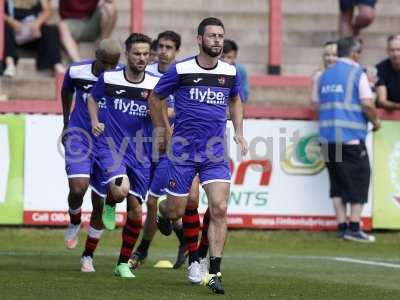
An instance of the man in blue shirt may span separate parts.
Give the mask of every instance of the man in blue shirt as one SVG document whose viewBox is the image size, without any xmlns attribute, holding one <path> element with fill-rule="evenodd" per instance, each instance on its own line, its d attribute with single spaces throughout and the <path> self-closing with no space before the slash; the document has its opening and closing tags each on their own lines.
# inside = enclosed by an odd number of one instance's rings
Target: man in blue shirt
<svg viewBox="0 0 400 300">
<path fill-rule="evenodd" d="M 198 55 L 179 62 L 168 70 L 161 78 L 150 97 L 150 109 L 154 125 L 159 131 L 158 138 L 161 148 L 165 147 L 166 140 L 172 143 L 171 149 L 168 153 L 169 160 L 167 200 L 159 202 L 158 226 L 161 232 L 170 233 L 171 221 L 183 217 L 186 206 L 189 192 L 194 177 L 198 173 L 202 185 L 206 192 L 210 211 L 209 238 L 210 264 L 209 273 L 203 278 L 202 283 L 207 286 L 215 293 L 224 294 L 221 278 L 220 266 L 227 230 L 227 201 L 230 189 L 230 170 L 225 148 L 226 110 L 228 105 L 235 130 L 235 141 L 239 144 L 242 156 L 247 154 L 247 143 L 243 136 L 243 111 L 239 93 L 239 80 L 235 67 L 219 60 L 222 51 L 225 30 L 222 22 L 215 18 L 206 18 L 199 24 L 197 40 L 200 51 Z M 174 93 L 176 114 L 173 135 L 167 119 L 164 98 Z M 165 140 L 161 134 L 166 133 Z"/>
<path fill-rule="evenodd" d="M 363 206 L 367 201 L 370 179 L 370 166 L 365 141 L 368 131 L 368 122 L 372 123 L 374 131 L 379 129 L 380 123 L 374 103 L 371 89 L 365 72 L 358 63 L 362 49 L 361 41 L 351 37 L 338 40 L 338 59 L 336 63 L 324 71 L 318 81 L 318 100 L 320 136 L 330 180 L 330 195 L 333 201 L 338 224 L 338 236 L 347 240 L 363 242 L 373 242 L 375 237 L 365 234 L 360 227 L 360 223 Z M 346 209 L 348 202 L 350 206 L 350 221 L 348 225 Z"/>
</svg>

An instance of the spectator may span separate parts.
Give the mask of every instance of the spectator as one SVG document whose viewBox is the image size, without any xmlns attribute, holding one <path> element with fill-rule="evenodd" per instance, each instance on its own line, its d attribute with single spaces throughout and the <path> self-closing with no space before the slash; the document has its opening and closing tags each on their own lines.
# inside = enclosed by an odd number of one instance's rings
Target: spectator
<svg viewBox="0 0 400 300">
<path fill-rule="evenodd" d="M 361 29 L 365 28 L 370 25 L 373 21 L 375 17 L 375 5 L 378 0 L 339 0 L 340 11 L 339 26 L 339 33 L 340 37 L 358 36 L 361 30 Z M 358 10 L 358 14 L 354 17 L 354 12 L 356 5 Z"/>
<path fill-rule="evenodd" d="M 358 39 L 349 36 L 338 41 L 338 59 L 336 63 L 324 71 L 319 79 L 318 88 L 319 118 L 320 134 L 322 146 L 330 181 L 330 197 L 332 198 L 338 224 L 338 236 L 347 240 L 363 242 L 374 242 L 375 238 L 363 232 L 360 227 L 360 223 L 363 206 L 367 201 L 370 179 L 370 166 L 365 141 L 368 130 L 368 120 L 373 124 L 373 130 L 379 130 L 380 122 L 375 108 L 371 89 L 366 75 L 363 69 L 358 63 L 362 49 L 362 45 Z M 350 221 L 347 225 L 347 204 L 350 204 Z"/>
<path fill-rule="evenodd" d="M 318 82 L 319 78 L 323 72 L 325 70 L 336 62 L 337 58 L 337 42 L 331 41 L 329 41 L 324 44 L 322 58 L 322 65 L 315 73 L 312 78 L 313 79 L 312 98 L 312 102 L 315 103 L 317 102 L 317 92 Z"/>
<path fill-rule="evenodd" d="M 52 68 L 57 72 L 63 72 L 65 70 L 61 63 L 59 34 L 56 26 L 46 24 L 52 13 L 51 5 L 49 0 L 11 0 L 5 2 L 5 65 L 4 76 L 13 77 L 16 75 L 16 66 L 18 58 L 18 47 L 37 51 L 36 60 L 36 66 L 38 70 L 42 70 Z"/>
<path fill-rule="evenodd" d="M 389 57 L 377 64 L 378 80 L 376 84 L 376 90 L 378 98 L 378 106 L 389 110 L 400 109 L 400 35 L 391 35 L 387 40 L 387 53 Z"/>
<path fill-rule="evenodd" d="M 158 39 L 152 41 L 150 50 L 149 61 L 148 65 L 158 62 L 158 52 L 157 54 L 158 46 Z"/>
<path fill-rule="evenodd" d="M 87 0 L 83 1 L 79 0 L 59 0 L 59 13 L 62 20 L 59 24 L 59 28 L 61 36 L 62 43 L 72 61 L 79 61 L 81 58 L 78 47 L 78 42 L 91 42 L 95 41 L 99 38 L 104 39 L 110 37 L 116 23 L 117 15 L 115 1 L 111 0 Z"/>
<path fill-rule="evenodd" d="M 248 100 L 249 96 L 249 88 L 247 72 L 244 66 L 237 61 L 236 61 L 238 53 L 238 47 L 236 43 L 232 40 L 228 39 L 225 39 L 224 42 L 222 57 L 221 57 L 223 61 L 232 65 L 235 65 L 237 70 L 238 71 L 241 83 L 240 95 L 242 102 L 246 102 Z"/>
</svg>

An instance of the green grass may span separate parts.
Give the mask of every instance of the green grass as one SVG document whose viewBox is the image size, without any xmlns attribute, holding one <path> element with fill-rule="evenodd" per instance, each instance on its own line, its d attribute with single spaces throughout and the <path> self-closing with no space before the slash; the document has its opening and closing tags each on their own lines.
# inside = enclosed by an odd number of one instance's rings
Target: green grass
<svg viewBox="0 0 400 300">
<path fill-rule="evenodd" d="M 82 232 L 78 249 L 70 251 L 63 248 L 63 230 L 35 229 L 14 229 L 0 228 L 0 299 L 106 299 L 110 300 L 125 299 L 206 299 L 220 297 L 231 299 L 400 299 L 400 268 L 392 268 L 388 267 L 336 261 L 333 257 L 342 257 L 400 265 L 400 233 L 379 233 L 375 244 L 360 244 L 341 241 L 335 238 L 334 233 L 287 232 L 283 231 L 264 232 L 260 231 L 231 231 L 226 245 L 223 263 L 223 279 L 226 292 L 225 296 L 214 295 L 205 287 L 192 285 L 187 282 L 185 269 L 175 270 L 156 269 L 152 267 L 159 259 L 168 259 L 174 261 L 177 244 L 175 238 L 166 238 L 158 235 L 151 248 L 149 259 L 143 267 L 136 271 L 136 279 L 123 279 L 114 277 L 112 271 L 118 255 L 120 244 L 120 230 L 113 232 L 105 232 L 95 255 L 96 274 L 83 274 L 79 272 L 79 260 L 85 237 Z"/>
</svg>

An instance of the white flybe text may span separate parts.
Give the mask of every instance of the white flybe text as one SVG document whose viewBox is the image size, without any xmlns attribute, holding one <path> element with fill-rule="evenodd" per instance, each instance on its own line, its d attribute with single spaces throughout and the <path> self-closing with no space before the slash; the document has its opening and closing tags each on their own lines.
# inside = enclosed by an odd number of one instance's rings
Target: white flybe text
<svg viewBox="0 0 400 300">
<path fill-rule="evenodd" d="M 130 115 L 147 116 L 147 106 L 142 104 L 138 104 L 133 100 L 127 101 L 123 101 L 123 99 L 114 99 L 114 109 L 119 110 L 124 113 L 129 113 Z"/>
<path fill-rule="evenodd" d="M 225 100 L 225 96 L 223 92 L 217 92 L 213 91 L 209 88 L 206 90 L 202 90 L 198 88 L 191 88 L 189 92 L 191 101 L 192 100 L 196 100 L 200 102 L 205 102 L 215 104 L 223 104 Z"/>
</svg>

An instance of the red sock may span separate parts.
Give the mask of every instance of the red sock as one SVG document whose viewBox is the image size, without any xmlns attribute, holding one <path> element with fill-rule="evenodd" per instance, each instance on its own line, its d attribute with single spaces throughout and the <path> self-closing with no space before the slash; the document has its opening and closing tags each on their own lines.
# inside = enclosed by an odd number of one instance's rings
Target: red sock
<svg viewBox="0 0 400 300">
<path fill-rule="evenodd" d="M 70 223 L 75 225 L 79 225 L 81 222 L 81 208 L 75 209 L 74 210 L 70 208 L 68 212 L 69 212 L 70 219 Z"/>
<path fill-rule="evenodd" d="M 187 248 L 189 252 L 189 264 L 195 261 L 199 261 L 198 254 L 198 238 L 200 230 L 200 222 L 199 215 L 197 209 L 191 209 L 187 208 L 184 215 L 182 219 L 184 236 Z"/>
<path fill-rule="evenodd" d="M 128 218 L 122 232 L 122 243 L 118 264 L 123 263 L 127 263 L 130 257 L 141 230 L 142 224 L 142 220 L 131 220 Z"/>
<path fill-rule="evenodd" d="M 208 207 L 204 215 L 203 220 L 202 232 L 201 239 L 199 247 L 199 256 L 200 258 L 204 258 L 207 257 L 208 247 L 209 249 L 208 232 L 209 223 L 210 219 L 209 209 Z"/>
<path fill-rule="evenodd" d="M 85 245 L 85 249 L 82 255 L 83 256 L 88 256 L 93 257 L 93 254 L 97 246 L 101 236 L 103 230 L 97 230 L 90 226 L 88 232 L 88 234 Z"/>
</svg>

